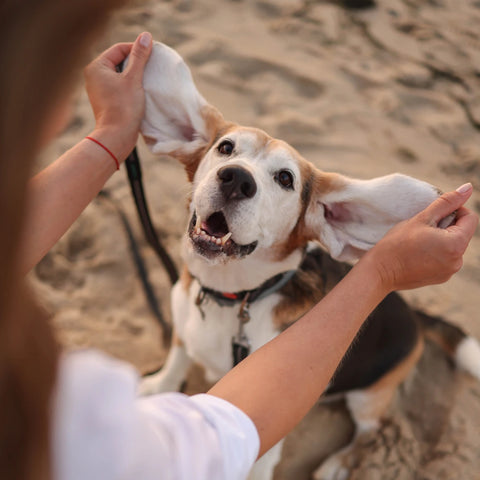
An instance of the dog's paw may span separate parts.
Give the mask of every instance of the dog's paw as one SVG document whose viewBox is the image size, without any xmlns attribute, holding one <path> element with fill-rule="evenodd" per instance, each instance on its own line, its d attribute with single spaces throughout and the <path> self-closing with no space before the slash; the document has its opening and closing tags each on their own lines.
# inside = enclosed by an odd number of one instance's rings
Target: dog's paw
<svg viewBox="0 0 480 480">
<path fill-rule="evenodd" d="M 312 478 L 314 480 L 347 480 L 349 476 L 350 472 L 347 466 L 343 461 L 344 458 L 343 455 L 334 455 L 330 457 L 313 473 Z"/>
</svg>

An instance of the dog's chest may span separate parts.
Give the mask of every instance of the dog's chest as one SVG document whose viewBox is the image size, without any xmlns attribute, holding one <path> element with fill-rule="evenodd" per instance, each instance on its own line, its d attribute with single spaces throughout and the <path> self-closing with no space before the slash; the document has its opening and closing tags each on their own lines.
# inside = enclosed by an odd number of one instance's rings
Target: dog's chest
<svg viewBox="0 0 480 480">
<path fill-rule="evenodd" d="M 240 324 L 238 316 L 240 304 L 236 303 L 232 306 L 220 306 L 212 298 L 206 297 L 200 306 L 196 305 L 196 301 L 200 287 L 198 283 L 194 282 L 187 293 L 180 283 L 176 284 L 172 292 L 172 305 L 173 321 L 177 334 L 184 344 L 188 355 L 196 362 L 205 367 L 207 379 L 211 381 L 217 381 L 231 369 L 233 365 L 232 338 L 237 334 Z M 275 328 L 272 316 L 273 309 L 280 299 L 279 294 L 272 294 L 253 303 L 249 308 L 250 319 L 244 326 L 244 331 L 250 343 L 250 352 L 254 351 L 279 334 L 279 328 Z"/>
</svg>

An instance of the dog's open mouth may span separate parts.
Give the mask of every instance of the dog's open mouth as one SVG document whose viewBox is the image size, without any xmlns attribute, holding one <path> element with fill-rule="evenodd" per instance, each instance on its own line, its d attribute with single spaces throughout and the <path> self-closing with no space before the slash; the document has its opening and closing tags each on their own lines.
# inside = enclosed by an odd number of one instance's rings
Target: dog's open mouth
<svg viewBox="0 0 480 480">
<path fill-rule="evenodd" d="M 229 256 L 243 257 L 253 252 L 257 245 L 256 241 L 246 245 L 240 245 L 234 242 L 224 215 L 220 210 L 212 214 L 204 221 L 194 213 L 191 219 L 189 227 L 189 236 L 197 252 L 208 258 L 212 258 L 221 254 Z"/>
</svg>

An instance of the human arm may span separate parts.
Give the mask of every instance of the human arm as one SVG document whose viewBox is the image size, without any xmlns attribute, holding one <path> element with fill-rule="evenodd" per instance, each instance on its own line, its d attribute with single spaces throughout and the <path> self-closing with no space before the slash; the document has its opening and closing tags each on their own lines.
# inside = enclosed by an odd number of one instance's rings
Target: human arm
<svg viewBox="0 0 480 480">
<path fill-rule="evenodd" d="M 26 273 L 39 261 L 67 230 L 96 195 L 117 168 L 114 159 L 105 149 L 88 139 L 84 139 L 30 180 L 27 189 L 27 213 L 24 227 L 22 253 L 22 271 Z M 140 36 L 134 43 L 124 43 L 115 45 L 103 53 L 89 65 L 85 69 L 86 86 L 94 114 L 96 124 L 94 129 L 89 135 L 109 149 L 121 164 L 135 146 L 141 121 L 144 111 L 144 94 L 142 86 L 143 71 L 151 51 L 151 35 Z M 115 67 L 130 54 L 128 67 L 121 73 L 116 72 Z"/>
<path fill-rule="evenodd" d="M 325 389 L 336 368 L 365 319 L 383 298 L 393 290 L 407 289 L 445 281 L 461 267 L 463 254 L 475 230 L 479 218 L 462 206 L 471 194 L 471 187 L 464 192 L 451 192 L 443 196 L 414 218 L 395 227 L 371 251 L 367 253 L 341 282 L 314 308 L 287 330 L 243 361 L 212 388 L 209 393 L 229 401 L 247 414 L 257 427 L 261 442 L 260 456 L 290 431 L 310 409 Z M 437 228 L 438 221 L 458 209 L 456 224 L 444 230 Z"/>
</svg>

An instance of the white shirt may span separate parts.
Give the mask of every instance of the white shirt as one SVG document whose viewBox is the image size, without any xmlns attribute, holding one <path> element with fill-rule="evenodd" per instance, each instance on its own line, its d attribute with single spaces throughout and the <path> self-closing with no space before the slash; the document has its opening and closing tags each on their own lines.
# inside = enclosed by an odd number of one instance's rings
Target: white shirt
<svg viewBox="0 0 480 480">
<path fill-rule="evenodd" d="M 136 397 L 138 376 L 132 366 L 95 351 L 84 351 L 67 355 L 60 362 L 54 411 L 52 447 L 55 480 L 235 480 L 245 479 L 258 454 L 259 438 L 253 422 L 238 408 L 219 398 L 205 394 L 189 397 L 179 393 L 170 393 L 141 398 Z"/>
</svg>

